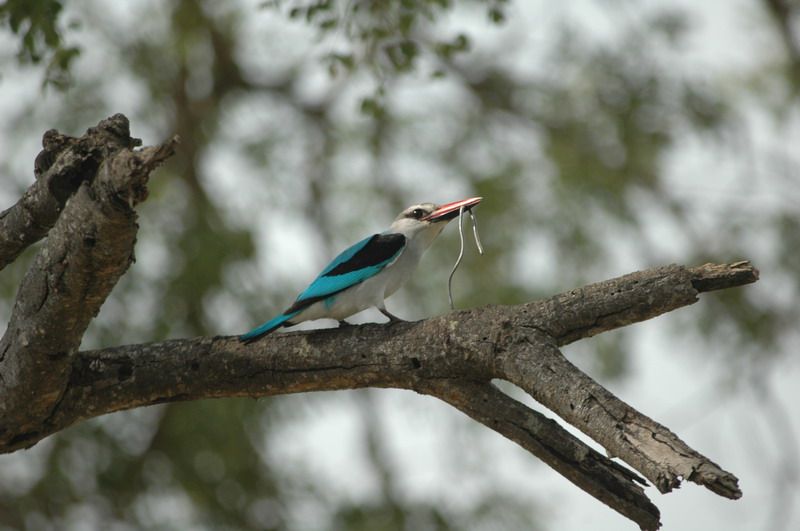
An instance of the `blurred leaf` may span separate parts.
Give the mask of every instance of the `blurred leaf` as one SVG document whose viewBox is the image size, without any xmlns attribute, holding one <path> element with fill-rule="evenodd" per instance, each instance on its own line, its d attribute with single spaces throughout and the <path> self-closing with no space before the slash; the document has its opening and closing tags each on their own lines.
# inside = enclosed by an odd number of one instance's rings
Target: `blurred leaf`
<svg viewBox="0 0 800 531">
<path fill-rule="evenodd" d="M 59 19 L 63 6 L 59 0 L 8 0 L 0 5 L 0 24 L 7 24 L 11 31 L 21 37 L 18 59 L 21 63 L 38 63 L 49 57 L 48 64 L 43 84 L 63 90 L 71 83 L 69 73 L 73 61 L 80 53 L 80 48 L 76 46 L 67 46 L 63 44 L 62 33 L 58 26 Z"/>
</svg>

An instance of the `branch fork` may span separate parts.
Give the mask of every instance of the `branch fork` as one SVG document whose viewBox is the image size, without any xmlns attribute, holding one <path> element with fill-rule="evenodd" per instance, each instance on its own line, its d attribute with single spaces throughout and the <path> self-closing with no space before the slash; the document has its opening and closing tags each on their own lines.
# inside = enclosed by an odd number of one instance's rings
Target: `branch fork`
<svg viewBox="0 0 800 531">
<path fill-rule="evenodd" d="M 151 172 L 174 152 L 176 138 L 157 146 L 134 150 L 140 141 L 129 136 L 127 118 L 116 114 L 77 139 L 52 131 L 45 134 L 42 151 L 35 164 L 36 181 L 18 203 L 0 215 L 0 268 L 13 261 L 25 247 L 47 235 L 47 239 L 23 280 L 7 331 L 0 342 L 0 452 L 13 452 L 82 420 L 116 411 L 171 401 L 242 396 L 259 397 L 310 391 L 380 387 L 408 389 L 438 398 L 522 446 L 585 491 L 648 531 L 659 528 L 660 513 L 643 491 L 648 481 L 664 494 L 688 480 L 729 499 L 741 497 L 737 478 L 686 444 L 672 431 L 634 409 L 570 363 L 559 350 L 561 346 L 695 303 L 702 292 L 745 285 L 757 281 L 759 272 L 747 262 L 686 267 L 674 265 L 641 271 L 518 306 L 490 306 L 447 314 L 424 321 L 387 326 L 370 324 L 337 329 L 272 335 L 246 346 L 233 337 L 206 337 L 77 351 L 85 329 L 132 260 L 137 227 L 134 206 L 146 198 L 146 185 Z M 508 380 L 603 446 L 607 453 L 625 462 L 630 469 L 589 447 L 554 421 L 506 395 L 491 382 L 495 379 Z"/>
</svg>

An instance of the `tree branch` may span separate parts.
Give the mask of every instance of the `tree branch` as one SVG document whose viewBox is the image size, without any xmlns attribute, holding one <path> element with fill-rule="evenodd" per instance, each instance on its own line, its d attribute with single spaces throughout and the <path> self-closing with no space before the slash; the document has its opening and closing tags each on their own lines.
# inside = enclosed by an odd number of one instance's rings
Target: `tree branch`
<svg viewBox="0 0 800 531">
<path fill-rule="evenodd" d="M 89 129 L 82 138 L 74 138 L 49 129 L 42 138 L 43 149 L 36 158 L 34 172 L 37 179 L 17 203 L 0 214 L 0 270 L 12 263 L 22 251 L 45 236 L 55 223 L 68 199 L 77 191 L 81 184 L 92 180 L 101 162 L 115 151 L 140 145 L 141 140 L 129 137 L 127 119 L 121 114 L 99 122 L 97 127 Z"/>
<path fill-rule="evenodd" d="M 618 456 L 639 471 L 662 492 L 669 492 L 685 479 L 703 485 L 721 496 L 736 499 L 741 496 L 737 478 L 692 449 L 669 430 L 626 404 L 570 363 L 556 347 L 585 337 L 647 319 L 674 309 L 696 302 L 698 293 L 756 282 L 759 272 L 746 261 L 728 265 L 708 264 L 690 269 L 675 265 L 638 272 L 563 293 L 546 300 L 525 305 L 524 310 L 502 322 L 509 330 L 529 330 L 522 333 L 510 333 L 496 339 L 498 375 L 521 387 L 537 400 L 604 446 L 610 455 Z"/>
<path fill-rule="evenodd" d="M 19 289 L 9 325 L 0 343 L 0 439 L 9 444 L 28 444 L 41 438 L 39 431 L 57 405 L 67 385 L 74 353 L 80 344 L 84 331 L 113 287 L 132 261 L 137 228 L 134 205 L 145 198 L 148 174 L 172 152 L 174 140 L 155 148 L 147 148 L 135 152 L 130 149 L 140 141 L 130 138 L 127 117 L 117 115 L 102 122 L 79 140 L 71 139 L 64 141 L 67 148 L 25 195 L 31 199 L 27 204 L 24 198 L 7 212 L 8 228 L 13 231 L 14 224 L 30 213 L 29 219 L 38 220 L 20 241 L 29 243 L 42 236 L 52 216 L 40 209 L 56 208 L 56 219 L 45 244 L 33 261 Z M 6 246 L 12 256 L 23 247 Z M 66 185 L 60 192 L 53 193 L 60 185 Z"/>
<path fill-rule="evenodd" d="M 489 383 L 496 377 L 511 381 L 635 468 L 664 492 L 679 485 L 682 478 L 701 484 L 730 499 L 740 496 L 736 478 L 690 448 L 673 433 L 627 405 L 568 362 L 558 350 L 556 344 L 635 322 L 696 301 L 697 289 L 739 285 L 755 281 L 758 272 L 746 262 L 731 265 L 708 265 L 690 269 L 674 266 L 643 271 L 562 294 L 544 301 L 513 307 L 492 306 L 447 314 L 425 321 L 392 325 L 369 325 L 311 332 L 276 334 L 249 346 L 227 337 L 188 339 L 79 352 L 73 359 L 65 389 L 51 414 L 35 428 L 36 435 L 21 439 L 4 437 L 0 450 L 7 452 L 30 444 L 77 421 L 113 411 L 170 401 L 239 396 L 258 397 L 308 391 L 381 387 L 409 389 L 440 398 L 526 448 L 589 493 L 647 529 L 657 529 L 658 513 L 641 491 L 638 477 L 571 437 L 542 416 L 506 397 Z"/>
<path fill-rule="evenodd" d="M 689 269 L 682 266 L 673 265 L 637 272 L 560 294 L 545 300 L 527 304 L 525 312 L 532 317 L 525 321 L 524 325 L 540 329 L 560 346 L 607 331 L 643 321 L 696 302 L 698 293 L 748 284 L 758 280 L 758 271 L 747 261 L 730 264 L 707 264 Z"/>
<path fill-rule="evenodd" d="M 642 486 L 647 484 L 644 479 L 597 452 L 565 430 L 554 421 L 511 398 L 489 383 L 460 380 L 443 380 L 439 382 L 432 382 L 427 393 L 442 399 L 474 419 L 520 445 L 579 487 L 621 514 L 635 522 L 643 529 L 658 529 L 660 514 L 658 509 L 645 495 Z"/>
<path fill-rule="evenodd" d="M 679 487 L 683 478 L 703 485 L 719 495 L 734 499 L 741 497 L 737 477 L 719 468 L 716 464 L 692 449 L 672 432 L 636 410 L 615 396 L 569 362 L 552 342 L 535 336 L 524 338 L 519 344 L 512 345 L 500 355 L 503 377 L 519 386 L 539 402 L 545 405 L 565 420 L 599 442 L 611 456 L 619 457 L 641 473 L 663 493 Z"/>
<path fill-rule="evenodd" d="M 493 306 L 452 313 L 416 323 L 358 326 L 312 332 L 276 334 L 249 346 L 229 337 L 187 339 L 76 352 L 85 329 L 132 260 L 137 228 L 134 206 L 146 198 L 148 175 L 173 152 L 176 140 L 135 151 L 124 115 L 115 115 L 76 139 L 48 131 L 36 164 L 37 181 L 17 204 L 0 215 L 0 267 L 12 261 L 26 246 L 48 235 L 19 289 L 9 325 L 0 342 L 0 453 L 26 447 L 76 422 L 110 412 L 169 401 L 242 396 L 258 397 L 309 391 L 379 387 L 406 389 L 437 397 L 522 446 L 578 486 L 647 530 L 659 528 L 659 511 L 644 495 L 642 478 L 586 445 L 554 422 L 502 393 L 491 381 L 498 378 L 512 382 L 637 470 L 664 493 L 688 479 L 730 499 L 741 496 L 735 477 L 681 441 L 674 433 L 632 408 L 571 364 L 557 347 L 603 332 L 642 321 L 697 301 L 698 293 L 756 282 L 759 273 L 747 262 L 689 268 L 674 265 L 634 273 L 519 306 Z"/>
</svg>

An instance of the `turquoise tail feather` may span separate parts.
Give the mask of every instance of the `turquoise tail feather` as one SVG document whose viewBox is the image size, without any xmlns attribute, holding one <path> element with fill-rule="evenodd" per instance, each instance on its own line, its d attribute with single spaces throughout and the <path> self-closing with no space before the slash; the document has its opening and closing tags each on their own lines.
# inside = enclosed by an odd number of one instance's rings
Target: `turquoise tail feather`
<svg viewBox="0 0 800 531">
<path fill-rule="evenodd" d="M 297 311 L 287 314 L 282 314 L 261 325 L 246 333 L 239 336 L 240 341 L 247 342 L 252 342 L 286 324 L 286 322 L 301 312 Z"/>
</svg>

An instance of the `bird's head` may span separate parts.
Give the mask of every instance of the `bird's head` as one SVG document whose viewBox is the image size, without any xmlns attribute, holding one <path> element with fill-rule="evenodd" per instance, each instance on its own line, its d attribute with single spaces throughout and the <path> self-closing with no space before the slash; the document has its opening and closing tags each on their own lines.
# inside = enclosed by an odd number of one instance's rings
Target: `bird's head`
<svg viewBox="0 0 800 531">
<path fill-rule="evenodd" d="M 463 206 L 465 210 L 469 210 L 481 201 L 481 196 L 439 205 L 431 203 L 424 203 L 413 205 L 403 210 L 391 225 L 390 232 L 403 233 L 410 241 L 420 237 L 424 239 L 427 247 L 434 240 L 451 219 L 458 217 L 460 208 Z"/>
</svg>

